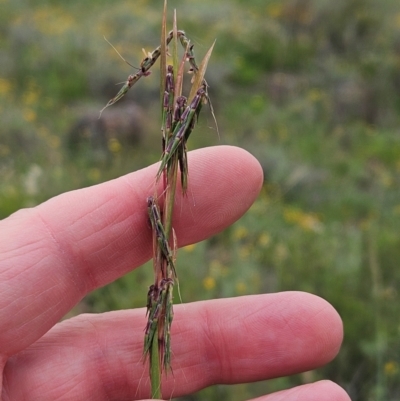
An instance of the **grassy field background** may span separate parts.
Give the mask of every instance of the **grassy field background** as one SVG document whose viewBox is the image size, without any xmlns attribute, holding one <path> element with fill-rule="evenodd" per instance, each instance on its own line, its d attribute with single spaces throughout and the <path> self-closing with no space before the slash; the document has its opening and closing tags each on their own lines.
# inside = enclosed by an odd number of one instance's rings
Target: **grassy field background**
<svg viewBox="0 0 400 401">
<path fill-rule="evenodd" d="M 249 385 L 215 386 L 182 400 L 242 400 L 293 385 L 328 377 L 343 386 L 354 400 L 389 401 L 400 400 L 400 234 L 400 5 L 398 0 L 270 0 L 170 1 L 170 9 L 177 7 L 179 24 L 195 44 L 195 50 L 201 59 L 215 38 L 217 43 L 206 74 L 221 133 L 220 139 L 212 128 L 212 116 L 203 114 L 197 131 L 190 139 L 190 149 L 218 144 L 238 145 L 253 153 L 264 167 L 265 181 L 261 196 L 242 219 L 217 237 L 181 250 L 178 260 L 182 297 L 185 302 L 212 298 L 297 289 L 317 294 L 332 303 L 344 319 L 345 337 L 340 355 L 328 366 L 306 374 Z M 142 81 L 119 104 L 107 109 L 99 123 L 98 113 L 132 71 L 103 39 L 104 34 L 133 65 L 140 63 L 143 48 L 150 50 L 158 45 L 162 6 L 160 1 L 86 1 L 2 0 L 0 18 L 0 219 L 20 208 L 33 206 L 59 193 L 99 183 L 153 163 L 159 159 L 159 99 L 157 71 Z M 72 313 L 144 306 L 147 287 L 152 281 L 151 266 L 146 266 L 89 295 Z"/>
</svg>

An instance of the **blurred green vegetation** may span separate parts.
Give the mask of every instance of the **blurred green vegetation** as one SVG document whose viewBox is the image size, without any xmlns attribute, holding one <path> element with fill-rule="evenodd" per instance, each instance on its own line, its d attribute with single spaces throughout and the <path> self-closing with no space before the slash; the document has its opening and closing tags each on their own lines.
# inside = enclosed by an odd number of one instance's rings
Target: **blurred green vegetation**
<svg viewBox="0 0 400 401">
<path fill-rule="evenodd" d="M 344 319 L 345 337 L 340 355 L 326 367 L 301 375 L 249 385 L 216 386 L 181 400 L 241 400 L 310 380 L 329 378 L 343 386 L 354 400 L 400 400 L 400 234 L 400 5 L 398 0 L 267 0 L 171 1 L 170 8 L 177 7 L 180 26 L 194 42 L 197 54 L 201 57 L 216 37 L 217 43 L 207 74 L 222 139 L 206 127 L 213 125 L 211 116 L 202 117 L 202 134 L 191 136 L 190 148 L 226 143 L 245 147 L 257 157 L 265 170 L 265 183 L 262 194 L 252 208 L 240 221 L 215 238 L 180 250 L 178 264 L 183 301 L 298 289 L 320 295 L 334 305 Z M 125 80 L 131 70 L 103 39 L 104 34 L 132 64 L 141 62 L 141 48 L 152 49 L 158 45 L 161 10 L 160 1 L 100 1 L 2 0 L 0 18 L 0 174 L 0 219 L 20 208 L 33 206 L 61 192 L 102 182 L 152 163 L 159 159 L 158 80 L 155 75 L 142 80 L 115 109 L 136 107 L 140 123 L 131 133 L 110 108 L 105 113 L 105 126 L 96 126 L 97 112 L 119 89 L 114 84 Z M 147 286 L 152 282 L 151 266 L 146 266 L 89 295 L 75 310 L 96 311 L 144 306 Z M 141 286 L 143 295 L 131 288 Z"/>
</svg>

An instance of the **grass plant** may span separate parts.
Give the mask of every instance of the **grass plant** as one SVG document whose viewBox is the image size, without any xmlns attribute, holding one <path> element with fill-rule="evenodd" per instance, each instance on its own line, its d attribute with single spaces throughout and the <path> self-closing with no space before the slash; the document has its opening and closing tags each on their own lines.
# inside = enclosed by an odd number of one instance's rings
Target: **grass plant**
<svg viewBox="0 0 400 401">
<path fill-rule="evenodd" d="M 173 287 L 178 278 L 175 267 L 176 240 L 172 222 L 179 174 L 182 193 L 186 194 L 188 183 L 187 141 L 195 126 L 203 103 L 209 102 L 208 85 L 204 77 L 214 44 L 209 50 L 200 65 L 197 65 L 193 49 L 193 45 L 182 30 L 178 30 L 176 12 L 174 13 L 173 28 L 167 35 L 167 0 L 165 0 L 162 20 L 161 43 L 155 50 L 146 54 L 135 74 L 130 75 L 116 96 L 111 99 L 101 111 L 119 101 L 140 78 L 150 75 L 150 68 L 160 59 L 160 84 L 162 148 L 161 163 L 157 174 L 154 195 L 147 198 L 148 215 L 153 233 L 153 259 L 154 281 L 147 292 L 147 311 L 148 321 L 145 329 L 144 350 L 144 359 L 149 359 L 150 369 L 151 392 L 153 398 L 162 398 L 161 377 L 171 369 L 171 326 L 173 318 Z M 186 61 L 190 66 L 189 71 L 192 75 L 190 92 L 187 98 L 182 94 L 184 70 Z M 182 45 L 184 52 L 180 62 L 178 56 L 178 42 Z M 172 48 L 172 64 L 167 64 L 170 43 Z"/>
</svg>

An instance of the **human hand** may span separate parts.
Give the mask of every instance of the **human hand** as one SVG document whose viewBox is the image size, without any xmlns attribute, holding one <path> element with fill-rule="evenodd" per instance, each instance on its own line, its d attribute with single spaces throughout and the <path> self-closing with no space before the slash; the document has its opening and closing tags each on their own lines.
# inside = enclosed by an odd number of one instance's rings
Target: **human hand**
<svg viewBox="0 0 400 401">
<path fill-rule="evenodd" d="M 60 195 L 32 209 L 22 210 L 0 222 L 1 237 L 0 246 L 0 362 L 3 369 L 2 382 L 2 401 L 129 400 L 149 397 L 149 385 L 142 361 L 143 333 L 146 322 L 145 309 L 117 311 L 96 315 L 86 314 L 56 323 L 89 292 L 114 280 L 151 258 L 151 231 L 147 222 L 146 199 L 151 193 L 157 166 L 153 166 L 106 183 Z M 334 309 L 322 299 L 305 293 L 281 293 L 209 301 L 174 306 L 175 315 L 172 327 L 172 348 L 174 375 L 169 375 L 163 386 L 164 397 L 185 395 L 216 383 L 240 383 L 287 375 L 312 369 L 329 362 L 337 353 L 342 339 L 342 323 Z M 258 195 L 262 182 L 262 171 L 257 161 L 246 152 L 237 148 L 219 146 L 189 153 L 190 171 L 190 191 L 196 201 L 194 207 L 180 207 L 178 198 L 174 226 L 180 246 L 200 241 L 220 231 L 238 219 L 250 206 Z M 290 400 L 344 401 L 349 399 L 343 390 L 333 383 L 327 381 L 305 385 L 261 398 L 257 401 Z"/>
</svg>

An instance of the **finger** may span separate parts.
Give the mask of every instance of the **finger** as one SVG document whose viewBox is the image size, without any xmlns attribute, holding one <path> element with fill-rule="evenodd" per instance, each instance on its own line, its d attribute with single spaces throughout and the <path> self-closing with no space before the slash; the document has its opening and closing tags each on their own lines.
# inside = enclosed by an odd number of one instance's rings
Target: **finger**
<svg viewBox="0 0 400 401">
<path fill-rule="evenodd" d="M 169 374 L 163 385 L 163 397 L 170 398 L 192 393 L 210 385 L 220 383 L 228 384 L 257 381 L 307 371 L 326 364 L 337 354 L 342 340 L 342 326 L 340 318 L 334 309 L 323 299 L 304 293 L 281 293 L 210 301 L 176 306 L 172 332 L 172 361 L 173 375 Z M 29 400 L 97 400 L 143 399 L 149 397 L 148 368 L 144 366 L 142 356 L 145 321 L 145 310 L 111 312 L 100 315 L 86 315 L 71 319 L 58 325 L 31 347 L 10 359 L 6 366 L 5 373 L 7 393 L 13 401 L 22 400 L 29 394 Z"/>
<path fill-rule="evenodd" d="M 349 396 L 343 388 L 332 382 L 327 380 L 317 382 L 303 385 L 290 389 L 263 396 L 248 401 L 351 401 Z M 150 400 L 140 400 L 143 401 L 152 401 Z"/>
<path fill-rule="evenodd" d="M 344 389 L 337 385 L 337 384 L 327 380 L 317 382 L 303 385 L 290 389 L 263 396 L 248 401 L 352 401 Z M 143 401 L 152 401 L 150 400 L 140 400 Z"/>
<path fill-rule="evenodd" d="M 351 401 L 350 398 L 343 388 L 332 382 L 325 380 L 327 381 L 321 381 L 296 387 L 292 389 L 281 391 L 265 396 L 259 397 L 249 401 Z"/>
<path fill-rule="evenodd" d="M 154 180 L 158 167 L 153 166 L 100 185 L 60 195 L 33 209 L 20 211 L 0 223 L 2 238 L 0 242 L 0 320 L 2 327 L 0 334 L 0 348 L 3 353 L 10 355 L 26 347 L 46 332 L 87 293 L 116 279 L 149 259 L 151 254 L 151 231 L 147 216 L 146 197 L 153 193 Z M 224 146 L 196 151 L 189 154 L 190 172 L 189 192 L 192 196 L 177 199 L 174 227 L 180 245 L 196 242 L 220 231 L 240 217 L 251 205 L 259 192 L 262 181 L 262 173 L 258 162 L 248 153 L 238 148 Z"/>
</svg>

